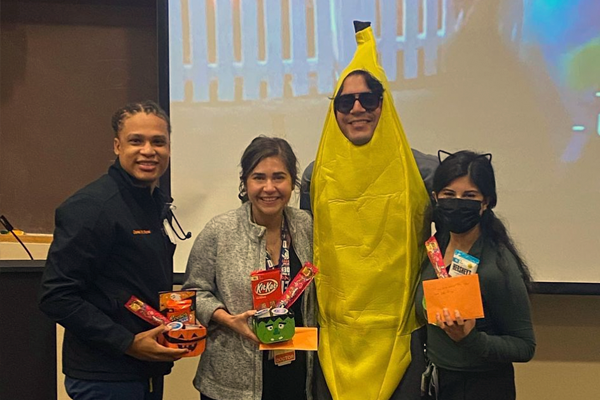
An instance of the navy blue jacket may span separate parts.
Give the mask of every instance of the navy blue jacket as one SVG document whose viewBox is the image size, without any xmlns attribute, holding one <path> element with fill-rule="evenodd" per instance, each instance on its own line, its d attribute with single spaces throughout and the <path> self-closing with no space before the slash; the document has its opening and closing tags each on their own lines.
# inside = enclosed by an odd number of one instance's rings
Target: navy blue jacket
<svg viewBox="0 0 600 400">
<path fill-rule="evenodd" d="M 56 209 L 54 239 L 50 248 L 42 281 L 40 296 L 40 309 L 66 329 L 63 346 L 63 372 L 68 376 L 79 379 L 113 381 L 139 380 L 168 374 L 172 366 L 171 362 L 146 362 L 124 354 L 137 333 L 151 329 L 151 325 L 129 311 L 123 306 L 133 294 L 158 310 L 158 295 L 160 291 L 172 290 L 172 258 L 175 247 L 163 232 L 162 224 L 168 210 L 167 197 L 156 187 L 152 193 L 149 188 L 135 186 L 132 177 L 124 171 L 117 160 L 110 168 L 107 174 L 75 193 Z"/>
</svg>

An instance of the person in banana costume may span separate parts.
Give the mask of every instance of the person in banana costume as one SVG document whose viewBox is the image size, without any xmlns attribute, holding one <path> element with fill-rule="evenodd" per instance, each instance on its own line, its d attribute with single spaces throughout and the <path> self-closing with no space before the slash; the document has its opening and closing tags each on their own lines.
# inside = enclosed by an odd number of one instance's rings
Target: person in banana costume
<svg viewBox="0 0 600 400">
<path fill-rule="evenodd" d="M 410 149 L 395 109 L 384 71 L 378 63 L 374 36 L 369 23 L 355 23 L 357 49 L 353 59 L 341 75 L 327 116 L 315 162 L 305 170 L 300 207 L 307 209 L 307 193 L 314 218 L 314 260 L 320 271 L 316 278 L 320 332 L 318 355 L 326 386 L 317 379 L 317 398 L 351 399 L 418 399 L 422 361 L 411 366 L 411 335 L 419 328 L 414 309 L 414 297 L 421 261 L 425 258 L 424 242 L 429 232 L 428 210 L 431 203 L 423 180 L 432 176 L 438 163 L 436 158 Z M 418 341 L 413 340 L 413 353 L 422 360 L 423 356 Z M 412 374 L 403 379 L 408 369 Z M 415 158 L 422 161 L 418 167 Z"/>
</svg>

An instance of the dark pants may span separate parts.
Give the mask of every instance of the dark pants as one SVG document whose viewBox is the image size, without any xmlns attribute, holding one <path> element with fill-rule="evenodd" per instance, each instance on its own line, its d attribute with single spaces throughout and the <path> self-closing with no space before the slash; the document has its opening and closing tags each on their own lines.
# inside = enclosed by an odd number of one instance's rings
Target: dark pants
<svg viewBox="0 0 600 400">
<path fill-rule="evenodd" d="M 421 400 L 420 389 L 421 375 L 425 369 L 425 361 L 423 349 L 423 344 L 425 340 L 426 331 L 426 327 L 423 327 L 412 333 L 410 349 L 411 353 L 411 361 L 399 385 L 391 396 L 390 400 Z M 315 376 L 313 393 L 316 400 L 333 400 L 331 396 L 321 369 L 317 359 L 315 361 L 314 378 Z M 364 380 L 368 380 L 367 376 Z"/>
<path fill-rule="evenodd" d="M 164 377 L 163 376 L 141 381 L 97 381 L 83 380 L 66 377 L 65 382 L 65 387 L 68 394 L 73 400 L 162 400 L 163 396 L 163 387 Z"/>
<path fill-rule="evenodd" d="M 516 397 L 516 391 L 514 379 L 514 370 L 512 364 L 497 370 L 481 372 L 465 372 L 451 371 L 438 368 L 439 380 L 439 389 L 438 400 L 477 400 L 481 399 L 490 400 L 514 400 Z"/>
</svg>

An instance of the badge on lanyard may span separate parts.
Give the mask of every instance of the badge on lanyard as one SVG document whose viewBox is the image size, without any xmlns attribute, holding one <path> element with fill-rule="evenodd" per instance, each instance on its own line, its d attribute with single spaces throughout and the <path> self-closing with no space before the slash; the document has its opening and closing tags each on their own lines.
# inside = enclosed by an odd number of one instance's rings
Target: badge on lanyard
<svg viewBox="0 0 600 400">
<path fill-rule="evenodd" d="M 282 221 L 281 232 L 281 237 L 282 243 L 279 262 L 281 288 L 282 294 L 286 290 L 290 282 L 291 271 L 289 257 L 289 246 L 287 238 L 287 228 L 285 222 L 285 216 Z M 269 351 L 268 358 L 269 360 L 274 359 L 275 364 L 278 366 L 288 365 L 295 360 L 295 350 L 275 350 L 273 351 Z M 266 254 L 266 269 L 269 270 L 275 268 L 268 252 Z"/>
<path fill-rule="evenodd" d="M 295 360 L 295 350 L 274 350 L 274 361 L 277 366 L 281 366 L 289 364 Z"/>
<path fill-rule="evenodd" d="M 279 260 L 280 278 L 281 286 L 281 293 L 285 292 L 291 280 L 291 273 L 289 257 L 289 246 L 287 238 L 287 228 L 285 222 L 285 217 L 282 221 L 281 232 L 281 237 L 282 243 Z M 271 257 L 267 251 L 266 253 L 266 269 L 269 270 L 275 268 Z"/>
</svg>

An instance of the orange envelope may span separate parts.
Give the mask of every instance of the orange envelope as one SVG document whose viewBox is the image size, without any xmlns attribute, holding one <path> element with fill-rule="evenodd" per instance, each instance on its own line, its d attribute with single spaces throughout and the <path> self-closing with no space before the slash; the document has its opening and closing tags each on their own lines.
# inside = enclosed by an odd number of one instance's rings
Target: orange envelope
<svg viewBox="0 0 600 400">
<path fill-rule="evenodd" d="M 427 310 L 428 323 L 436 323 L 436 312 L 442 313 L 444 307 L 450 311 L 451 318 L 455 321 L 454 310 L 459 310 L 463 319 L 470 319 L 483 318 L 484 314 L 478 275 L 470 275 L 440 279 L 427 280 L 423 282 L 423 287 Z"/>
<path fill-rule="evenodd" d="M 317 327 L 295 327 L 295 333 L 292 339 L 287 341 L 273 344 L 260 344 L 259 349 L 262 350 L 295 350 L 316 351 L 318 348 L 317 331 Z"/>
</svg>

